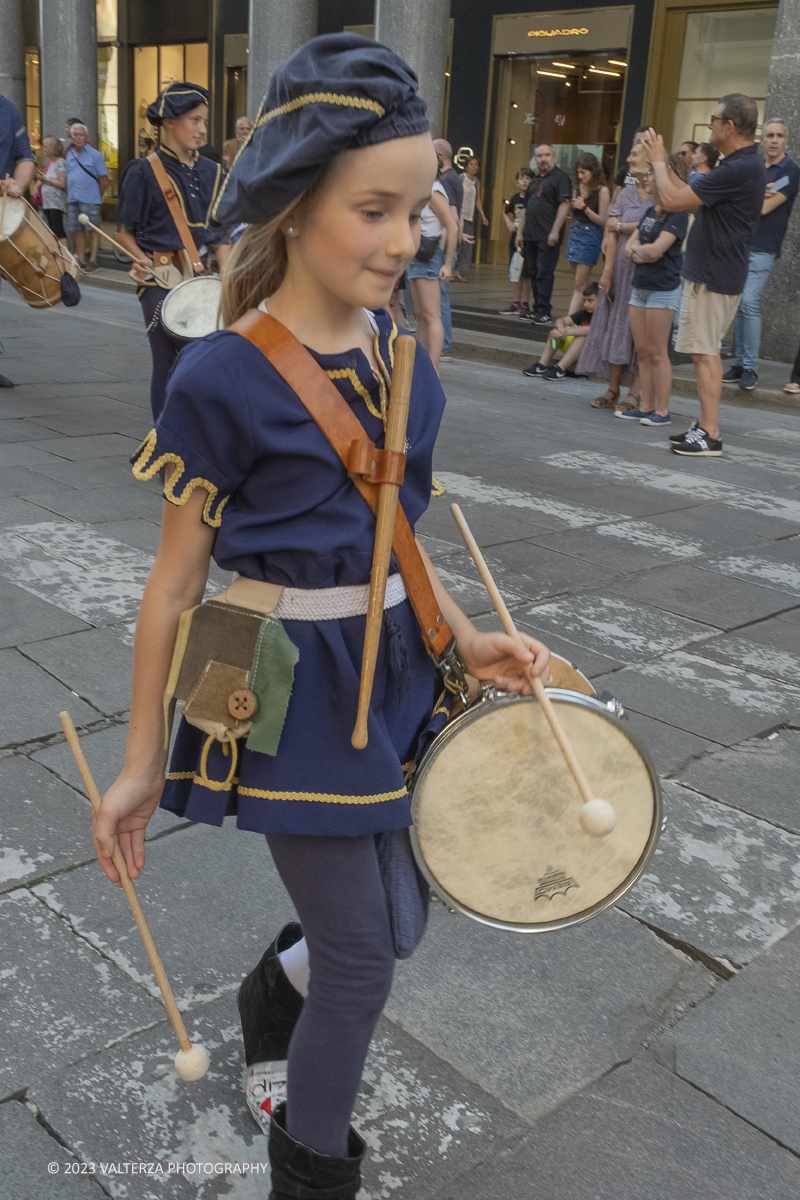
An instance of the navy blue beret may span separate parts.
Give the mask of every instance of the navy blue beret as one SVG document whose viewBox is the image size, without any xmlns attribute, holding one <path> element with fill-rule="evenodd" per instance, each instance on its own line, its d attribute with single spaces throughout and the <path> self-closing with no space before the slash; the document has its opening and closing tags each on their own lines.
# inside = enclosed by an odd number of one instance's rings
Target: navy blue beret
<svg viewBox="0 0 800 1200">
<path fill-rule="evenodd" d="M 324 167 L 343 151 L 429 131 L 425 103 L 416 94 L 419 80 L 410 67 L 387 46 L 356 34 L 340 33 L 312 38 L 275 71 L 251 132 L 235 161 L 213 215 L 221 224 L 262 223 L 277 215 L 316 181 Z"/>
<path fill-rule="evenodd" d="M 147 109 L 147 118 L 152 125 L 160 125 L 164 118 L 175 119 L 202 103 L 208 104 L 208 92 L 206 88 L 189 82 L 176 82 L 170 84 L 162 90 L 157 98 Z"/>
</svg>

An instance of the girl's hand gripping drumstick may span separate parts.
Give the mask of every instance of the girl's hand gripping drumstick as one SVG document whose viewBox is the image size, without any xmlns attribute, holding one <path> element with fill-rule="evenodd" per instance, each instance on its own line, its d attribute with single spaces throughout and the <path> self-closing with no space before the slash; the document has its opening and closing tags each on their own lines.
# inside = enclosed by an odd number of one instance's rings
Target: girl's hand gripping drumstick
<svg viewBox="0 0 800 1200">
<path fill-rule="evenodd" d="M 108 240 L 112 244 L 135 263 L 145 266 L 158 285 L 169 289 L 169 283 L 152 267 L 147 263 L 143 261 L 99 227 L 93 224 L 85 214 L 79 214 L 78 219 L 81 225 L 92 230 Z"/>
<path fill-rule="evenodd" d="M 525 670 L 528 679 L 573 777 L 584 802 L 579 814 L 582 828 L 594 836 L 604 836 L 613 830 L 616 819 L 613 807 L 605 800 L 593 798 L 586 778 L 551 702 L 540 679 L 526 665 Z M 519 634 L 476 542 L 458 505 L 452 504 L 451 512 L 466 545 L 476 565 L 498 614 L 509 636 L 518 638 Z"/>
<path fill-rule="evenodd" d="M 385 482 L 380 485 L 369 599 L 362 664 L 357 720 L 351 740 L 353 746 L 360 749 L 366 747 L 368 740 L 368 715 L 383 618 L 385 595 L 392 549 L 392 542 L 400 484 Z M 393 371 L 385 440 L 385 449 L 404 455 L 408 412 L 416 346 L 414 337 L 404 336 L 395 342 Z"/>
<path fill-rule="evenodd" d="M 180 1077 L 187 1080 L 200 1079 L 209 1068 L 209 1054 L 201 1044 L 194 1045 L 190 1042 L 167 977 L 153 940 L 119 846 L 115 845 L 113 860 L 145 947 L 171 1021 L 181 1047 L 175 1058 L 175 1068 Z M 91 773 L 69 712 L 61 711 L 59 717 L 92 807 L 97 813 L 101 806 L 101 797 Z"/>
</svg>

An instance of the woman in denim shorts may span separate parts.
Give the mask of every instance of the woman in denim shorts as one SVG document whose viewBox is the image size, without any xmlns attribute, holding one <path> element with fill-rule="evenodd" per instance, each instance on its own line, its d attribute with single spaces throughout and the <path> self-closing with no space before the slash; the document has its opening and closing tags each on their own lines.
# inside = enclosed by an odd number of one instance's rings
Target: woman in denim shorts
<svg viewBox="0 0 800 1200">
<path fill-rule="evenodd" d="M 685 212 L 666 213 L 661 204 L 654 177 L 651 171 L 646 177 L 646 188 L 653 201 L 626 245 L 625 254 L 634 264 L 633 288 L 630 300 L 630 322 L 640 366 L 641 396 L 639 407 L 614 414 L 622 419 L 637 420 L 642 424 L 653 426 L 670 425 L 669 402 L 672 380 L 672 368 L 669 356 L 669 338 L 675 314 L 680 309 L 681 285 L 682 244 L 687 232 L 688 216 Z M 670 169 L 686 183 L 689 167 L 679 155 L 669 155 Z"/>
<path fill-rule="evenodd" d="M 444 340 L 444 329 L 441 318 L 441 297 L 440 280 L 449 281 L 452 277 L 452 264 L 458 236 L 458 227 L 454 218 L 443 186 L 438 180 L 434 183 L 430 201 L 423 209 L 420 216 L 421 240 L 418 255 L 410 261 L 406 273 L 411 289 L 417 323 L 417 335 L 437 370 Z M 436 240 L 440 243 L 429 257 L 427 256 Z M 441 240 L 446 230 L 446 246 L 442 249 Z"/>
</svg>

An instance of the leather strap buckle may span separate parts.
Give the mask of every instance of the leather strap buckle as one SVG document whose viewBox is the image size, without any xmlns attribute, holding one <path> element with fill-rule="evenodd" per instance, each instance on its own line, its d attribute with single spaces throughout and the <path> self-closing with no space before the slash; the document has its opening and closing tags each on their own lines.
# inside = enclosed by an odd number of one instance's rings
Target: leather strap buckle
<svg viewBox="0 0 800 1200">
<path fill-rule="evenodd" d="M 352 477 L 358 477 L 371 483 L 378 484 L 386 482 L 402 486 L 404 479 L 406 456 L 402 453 L 376 448 L 373 442 L 366 439 L 357 439 L 351 442 L 347 464 L 348 474 Z"/>
</svg>

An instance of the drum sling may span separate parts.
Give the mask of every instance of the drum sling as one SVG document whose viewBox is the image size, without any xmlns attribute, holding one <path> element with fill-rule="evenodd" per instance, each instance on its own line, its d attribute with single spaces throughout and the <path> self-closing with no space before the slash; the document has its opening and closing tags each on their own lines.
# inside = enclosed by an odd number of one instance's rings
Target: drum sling
<svg viewBox="0 0 800 1200">
<path fill-rule="evenodd" d="M 194 271 L 199 274 L 204 273 L 205 268 L 200 255 L 196 247 L 181 207 L 174 187 L 157 153 L 152 151 L 147 157 L 176 227 L 184 248 Z"/>
</svg>

